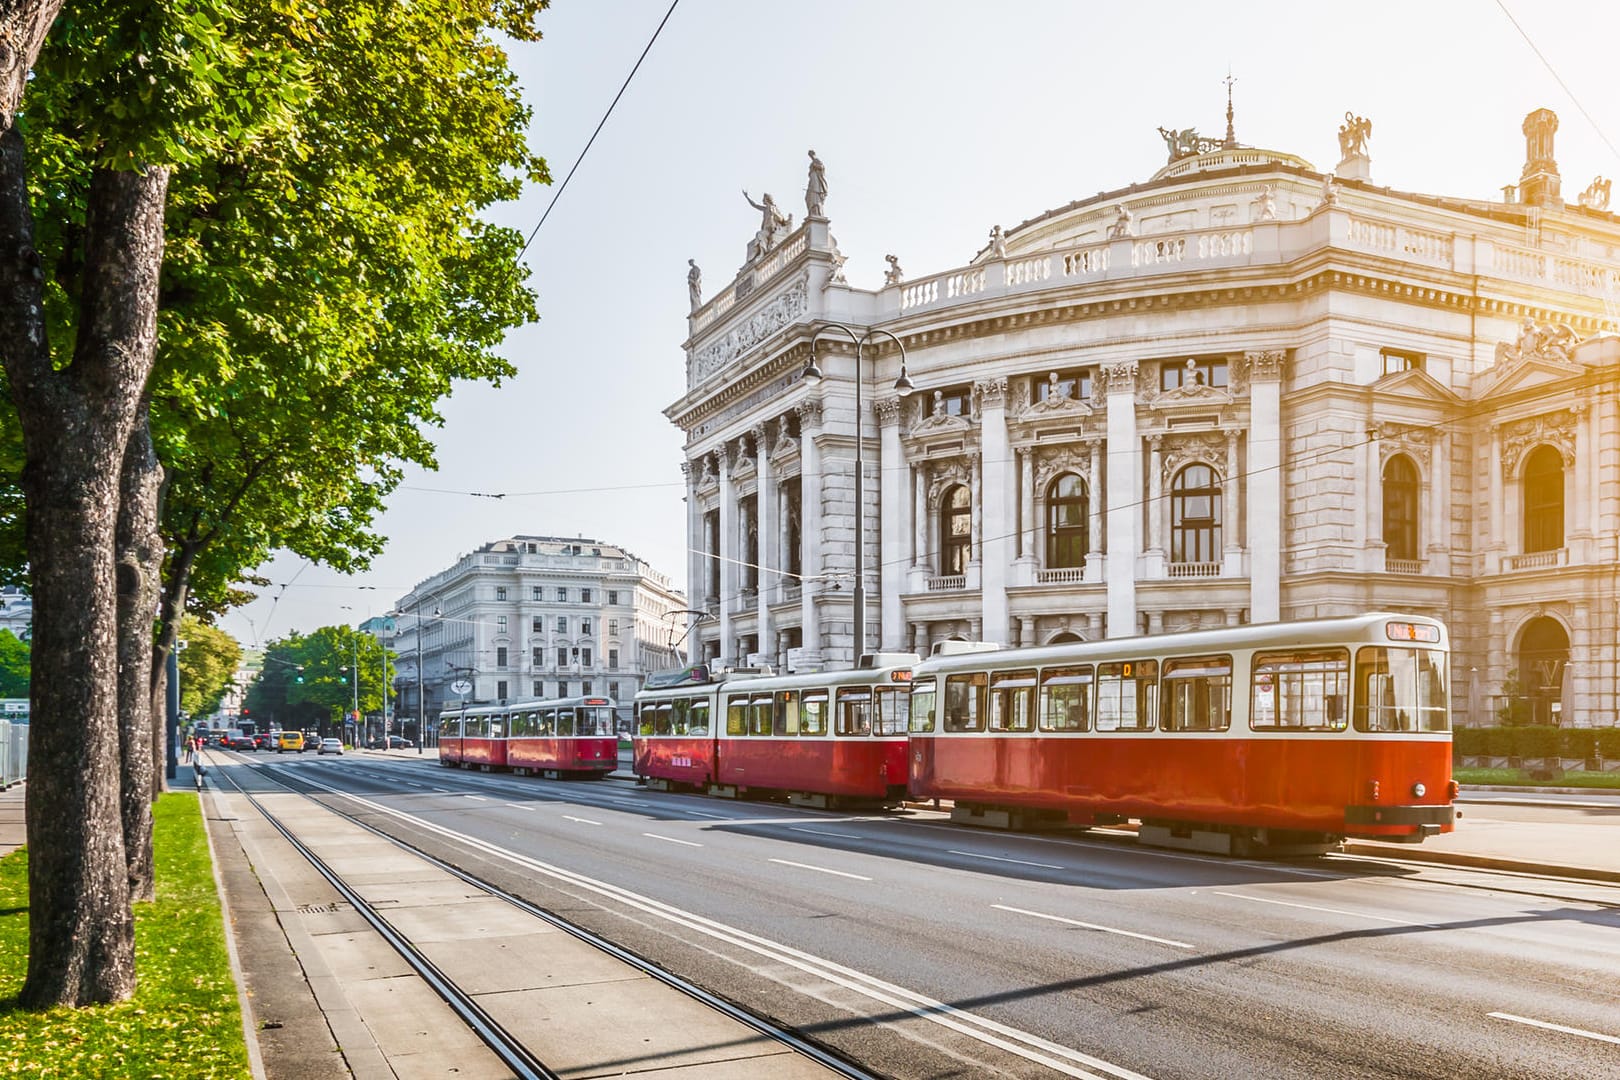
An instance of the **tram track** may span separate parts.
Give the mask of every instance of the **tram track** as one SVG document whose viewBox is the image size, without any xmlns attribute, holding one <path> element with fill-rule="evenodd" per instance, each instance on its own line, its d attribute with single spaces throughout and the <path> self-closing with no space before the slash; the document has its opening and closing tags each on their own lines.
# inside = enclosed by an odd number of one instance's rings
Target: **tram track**
<svg viewBox="0 0 1620 1080">
<path fill-rule="evenodd" d="M 836 1074 L 854 1080 L 883 1080 L 883 1074 L 874 1073 L 787 1028 L 736 1005 L 574 923 L 459 868 L 345 810 L 339 809 L 302 786 L 303 782 L 275 764 L 240 761 L 268 779 L 331 814 L 386 841 L 424 863 L 601 952 Z M 252 792 L 245 789 L 234 777 L 221 771 L 236 791 L 345 899 L 514 1074 L 524 1080 L 554 1080 L 559 1076 L 479 1005 L 475 998 L 445 974 L 376 908 L 310 849 Z"/>
</svg>

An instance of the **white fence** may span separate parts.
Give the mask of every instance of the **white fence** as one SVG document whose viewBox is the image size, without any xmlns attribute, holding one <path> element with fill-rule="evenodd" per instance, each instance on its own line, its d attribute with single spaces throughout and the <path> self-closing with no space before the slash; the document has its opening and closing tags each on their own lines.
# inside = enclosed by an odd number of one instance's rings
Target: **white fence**
<svg viewBox="0 0 1620 1080">
<path fill-rule="evenodd" d="M 27 776 L 29 723 L 0 719 L 0 788 L 8 787 L 15 783 L 25 780 Z"/>
</svg>

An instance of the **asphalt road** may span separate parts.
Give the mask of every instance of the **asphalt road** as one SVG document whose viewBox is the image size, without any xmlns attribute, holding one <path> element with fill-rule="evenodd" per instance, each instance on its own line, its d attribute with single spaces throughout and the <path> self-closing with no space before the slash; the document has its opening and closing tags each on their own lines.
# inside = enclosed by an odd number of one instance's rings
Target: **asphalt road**
<svg viewBox="0 0 1620 1080">
<path fill-rule="evenodd" d="M 461 772 L 418 762 L 301 757 L 256 760 L 270 779 L 355 794 L 330 800 L 730 998 L 784 1021 L 876 1070 L 899 1077 L 1072 1076 L 1156 1077 L 1620 1077 L 1620 887 L 1342 857 L 1268 863 L 1154 851 L 1106 838 L 1002 834 L 949 826 L 935 813 L 856 815 L 648 792 L 622 782 L 566 783 Z"/>
</svg>

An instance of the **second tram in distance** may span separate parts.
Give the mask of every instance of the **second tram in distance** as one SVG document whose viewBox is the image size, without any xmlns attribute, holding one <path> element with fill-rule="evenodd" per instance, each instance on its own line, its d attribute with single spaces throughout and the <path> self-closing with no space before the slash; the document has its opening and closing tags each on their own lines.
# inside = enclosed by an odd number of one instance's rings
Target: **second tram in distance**
<svg viewBox="0 0 1620 1080">
<path fill-rule="evenodd" d="M 603 777 L 617 767 L 618 741 L 615 733 L 613 700 L 605 697 L 578 697 L 562 699 L 530 700 L 501 705 L 477 705 L 445 709 L 439 718 L 440 762 L 444 766 L 477 767 L 486 771 L 510 769 L 520 775 Z"/>
</svg>

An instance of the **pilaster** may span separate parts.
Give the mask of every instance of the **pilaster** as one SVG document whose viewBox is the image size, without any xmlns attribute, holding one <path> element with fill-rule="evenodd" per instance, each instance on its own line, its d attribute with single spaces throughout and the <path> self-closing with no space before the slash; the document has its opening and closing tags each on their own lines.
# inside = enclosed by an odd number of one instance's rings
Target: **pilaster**
<svg viewBox="0 0 1620 1080">
<path fill-rule="evenodd" d="M 906 485 L 909 471 L 905 462 L 899 432 L 901 401 L 897 396 L 878 399 L 874 404 L 880 434 L 879 465 L 880 558 L 878 567 L 880 604 L 880 640 L 883 651 L 903 649 L 904 621 L 900 597 L 909 562 L 905 549 L 911 537 L 910 506 Z"/>
<path fill-rule="evenodd" d="M 1014 524 L 1009 502 L 1016 489 L 1015 473 L 1009 446 L 1005 405 L 1007 381 L 1004 377 L 976 382 L 975 389 L 980 401 L 981 427 L 981 483 L 984 493 L 980 500 L 985 519 L 982 533 L 981 578 L 981 601 L 984 623 L 990 636 L 986 639 L 1007 645 L 1009 633 L 1007 586 L 1009 570 L 1013 560 Z"/>
<path fill-rule="evenodd" d="M 1248 471 L 1250 486 L 1247 528 L 1250 546 L 1251 620 L 1258 624 L 1280 620 L 1281 537 L 1283 510 L 1281 493 L 1282 435 L 1280 395 L 1286 353 L 1282 350 L 1248 352 L 1245 357 L 1250 379 L 1250 437 Z"/>
<path fill-rule="evenodd" d="M 1101 373 L 1106 385 L 1107 454 L 1107 549 L 1106 562 L 1108 637 L 1132 636 L 1136 631 L 1135 576 L 1141 517 L 1138 501 L 1140 496 L 1135 402 L 1138 365 L 1134 362 L 1103 366 Z"/>
</svg>

